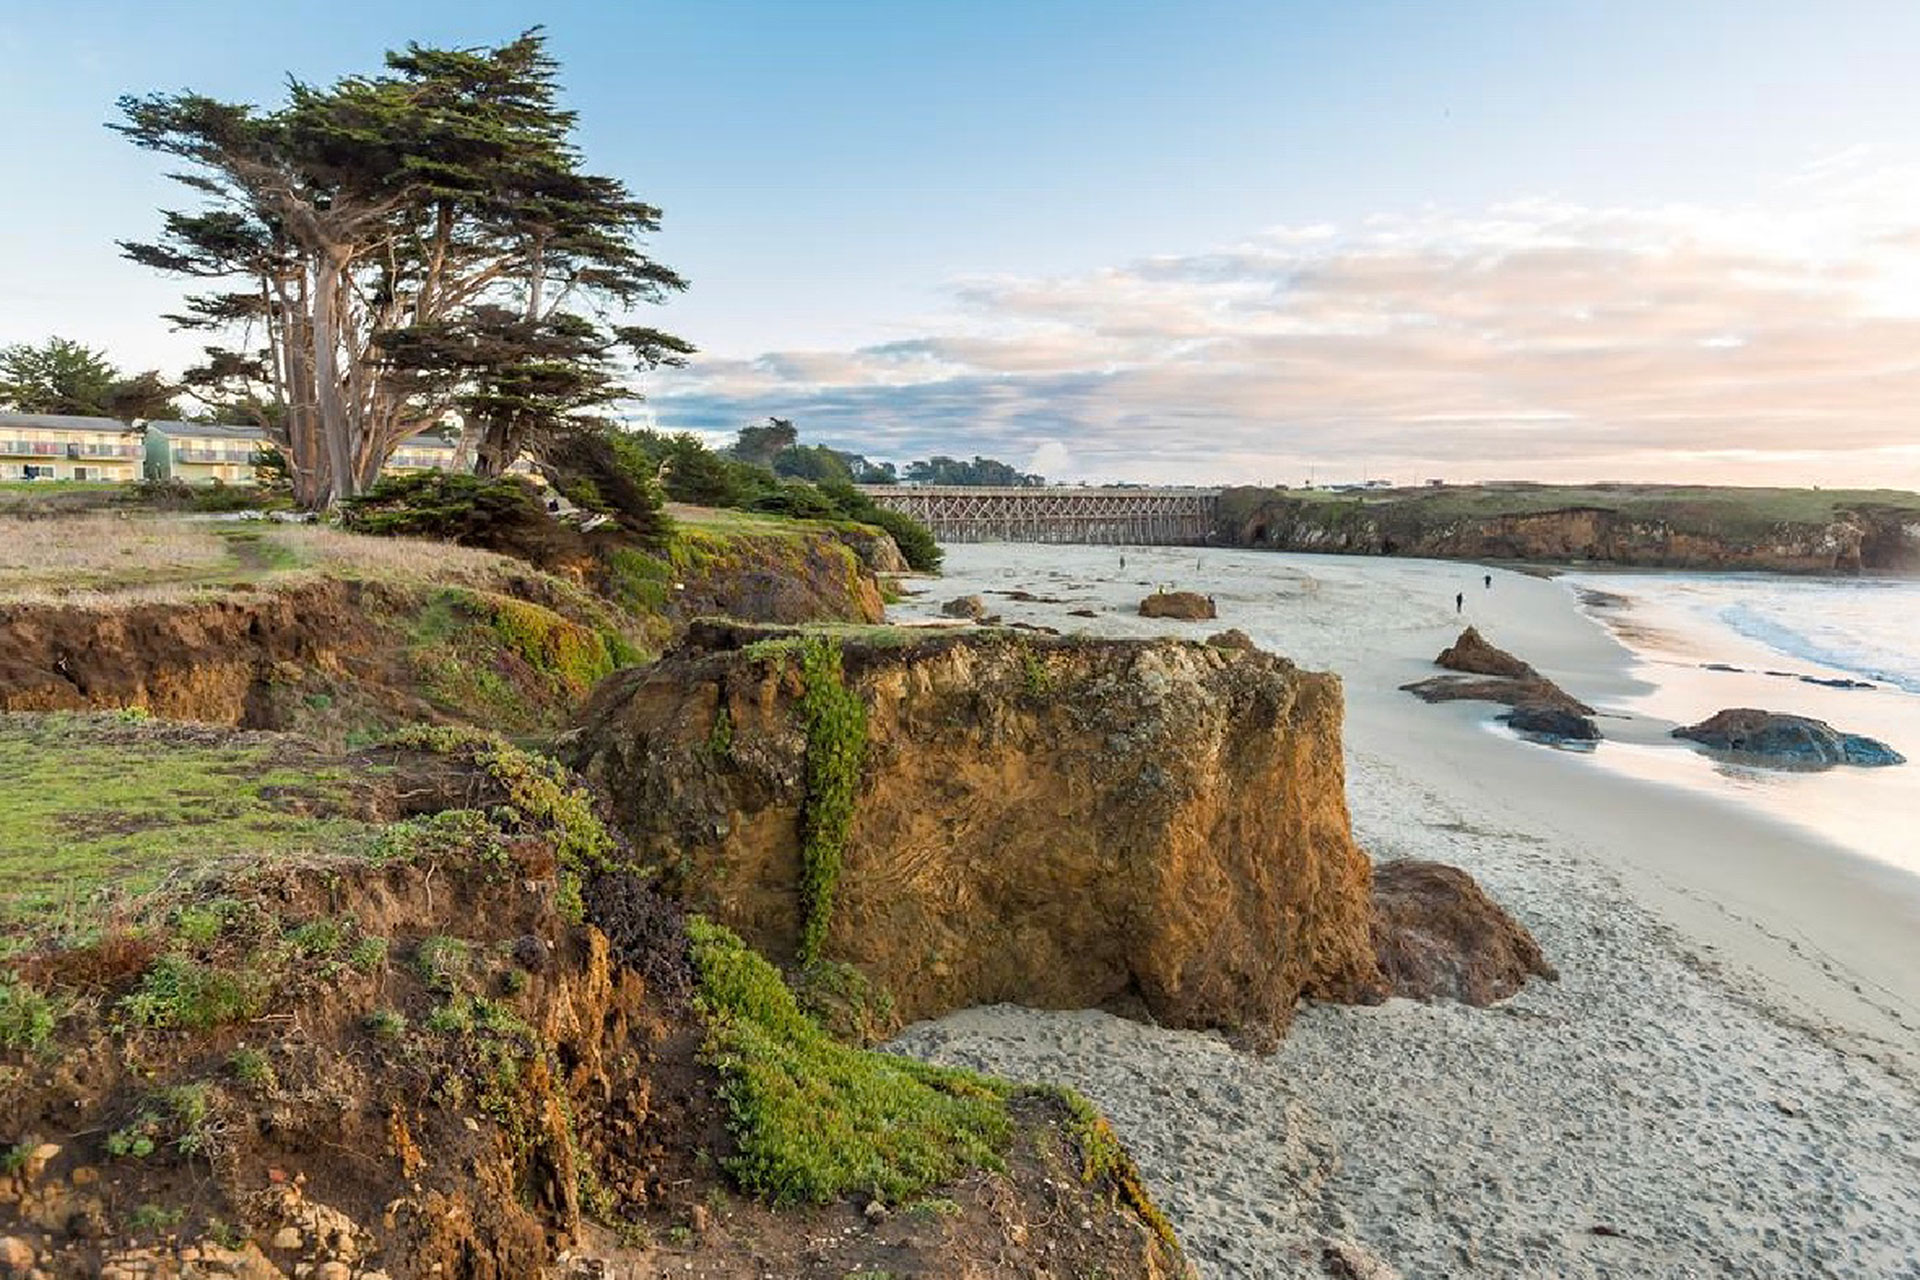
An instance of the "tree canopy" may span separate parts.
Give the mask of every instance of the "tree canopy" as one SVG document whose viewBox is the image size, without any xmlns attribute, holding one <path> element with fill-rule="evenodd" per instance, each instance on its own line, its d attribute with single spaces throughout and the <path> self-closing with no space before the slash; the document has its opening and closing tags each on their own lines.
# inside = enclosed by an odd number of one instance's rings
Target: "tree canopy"
<svg viewBox="0 0 1920 1280">
<path fill-rule="evenodd" d="M 191 93 L 123 97 L 118 130 L 136 145 L 186 163 L 174 178 L 206 199 L 199 211 L 166 211 L 158 240 L 122 245 L 129 257 L 159 270 L 216 283 L 171 320 L 182 327 L 239 336 L 238 345 L 212 343 L 187 380 L 200 396 L 253 415 L 287 454 L 297 500 L 314 507 L 366 489 L 400 441 L 458 410 L 477 470 L 498 474 L 525 448 L 598 422 L 592 411 L 634 396 L 621 379 L 630 369 L 682 362 L 692 346 L 663 330 L 618 321 L 639 304 L 662 302 L 687 283 L 644 251 L 661 215 L 616 179 L 586 172 L 573 142 L 576 114 L 559 106 L 558 68 L 537 29 L 492 49 L 441 49 L 414 44 L 387 55 L 384 72 L 319 86 L 292 81 L 284 103 L 268 110 Z"/>
<path fill-rule="evenodd" d="M 969 463 L 937 454 L 930 459 L 908 463 L 904 477 L 910 483 L 927 485 L 1033 487 L 1042 485 L 1046 482 L 1042 475 L 1021 472 L 1011 465 L 994 459 L 976 456 Z"/>
<path fill-rule="evenodd" d="M 155 371 L 124 375 L 103 352 L 57 335 L 40 344 L 17 344 L 0 349 L 0 407 L 23 413 L 110 417 L 126 423 L 177 416 L 172 399 L 178 390 Z"/>
</svg>

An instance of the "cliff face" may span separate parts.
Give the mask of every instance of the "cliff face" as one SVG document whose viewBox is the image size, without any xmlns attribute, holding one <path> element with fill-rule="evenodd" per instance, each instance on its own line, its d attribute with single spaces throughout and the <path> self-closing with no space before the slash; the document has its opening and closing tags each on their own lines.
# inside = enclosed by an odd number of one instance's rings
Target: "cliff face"
<svg viewBox="0 0 1920 1280">
<path fill-rule="evenodd" d="M 1350 836 L 1344 797 L 1339 682 L 1267 654 L 1175 642 L 995 636 L 885 638 L 844 643 L 844 684 L 866 708 L 864 752 L 821 953 L 852 964 L 889 993 L 902 1021 L 996 1000 L 1068 1008 L 1137 1001 L 1167 1026 L 1242 1028 L 1259 1040 L 1284 1027 L 1302 993 L 1354 999 L 1376 991 L 1378 978 L 1368 935 L 1369 864 Z M 570 747 L 572 761 L 600 786 L 641 855 L 662 867 L 668 888 L 778 957 L 796 953 L 808 909 L 803 847 L 810 826 L 808 678 L 800 644 L 704 625 L 656 667 L 617 674 L 598 690 Z"/>
<path fill-rule="evenodd" d="M 1585 561 L 1647 567 L 1760 570 L 1799 573 L 1920 571 L 1920 508 L 1880 502 L 1818 504 L 1777 502 L 1765 496 L 1702 500 L 1631 494 L 1616 505 L 1591 501 L 1597 491 L 1572 495 L 1588 500 L 1536 509 L 1540 495 L 1497 491 L 1437 497 L 1418 492 L 1349 498 L 1292 496 L 1272 491 L 1236 489 L 1224 496 L 1218 538 L 1227 544 L 1281 550 L 1487 560 Z"/>
<path fill-rule="evenodd" d="M 658 650 L 689 618 L 715 613 L 768 622 L 875 621 L 884 611 L 876 577 L 837 531 L 722 536 L 683 534 L 673 561 L 619 557 L 540 573 L 504 559 L 505 569 L 475 585 L 309 573 L 151 593 L 98 594 L 81 603 L 0 601 L 0 712 L 137 708 L 156 716 L 247 728 L 293 729 L 336 742 L 415 722 L 468 722 L 510 732 L 550 732 L 568 721 L 600 677 Z M 867 550 L 882 561 L 893 543 L 879 535 Z"/>
</svg>

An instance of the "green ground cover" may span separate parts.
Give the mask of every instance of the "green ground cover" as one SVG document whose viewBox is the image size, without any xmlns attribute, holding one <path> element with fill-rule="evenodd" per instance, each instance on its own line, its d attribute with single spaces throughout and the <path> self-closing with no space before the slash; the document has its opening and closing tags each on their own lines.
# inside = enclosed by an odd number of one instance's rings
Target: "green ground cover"
<svg viewBox="0 0 1920 1280">
<path fill-rule="evenodd" d="M 283 763 L 272 744 L 179 727 L 148 726 L 129 716 L 0 715 L 0 929 L 15 946 L 47 933 L 80 933 L 171 879 L 270 859 L 370 849 L 378 827 L 343 815 L 351 809 L 352 777 L 345 768 Z"/>
</svg>

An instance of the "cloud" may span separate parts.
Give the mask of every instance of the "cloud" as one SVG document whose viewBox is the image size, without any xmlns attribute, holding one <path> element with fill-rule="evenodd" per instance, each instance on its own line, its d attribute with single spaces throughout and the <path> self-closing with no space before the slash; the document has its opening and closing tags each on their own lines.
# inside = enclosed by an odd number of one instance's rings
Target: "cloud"
<svg viewBox="0 0 1920 1280">
<path fill-rule="evenodd" d="M 1276 227 L 1206 254 L 1159 256 L 1076 276 L 974 277 L 953 283 L 950 311 L 896 342 L 854 350 L 770 353 L 751 360 L 705 360 L 664 382 L 654 400 L 666 424 L 719 430 L 770 413 L 796 418 L 809 436 L 895 459 L 937 453 L 1029 458 L 1051 477 L 1210 482 L 1338 475 L 1659 479 L 1920 485 L 1915 426 L 1920 396 L 1920 175 L 1849 151 L 1803 168 L 1750 207 L 1600 208 L 1547 199 L 1512 202 L 1469 213 L 1378 214 L 1353 226 Z"/>
</svg>

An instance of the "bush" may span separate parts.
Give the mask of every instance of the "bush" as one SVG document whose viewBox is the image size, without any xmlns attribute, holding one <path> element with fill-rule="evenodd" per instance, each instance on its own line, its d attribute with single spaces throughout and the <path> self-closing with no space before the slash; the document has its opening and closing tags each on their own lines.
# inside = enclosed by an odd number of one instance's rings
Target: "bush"
<svg viewBox="0 0 1920 1280">
<path fill-rule="evenodd" d="M 0 976 L 0 1048 L 38 1049 L 44 1046 L 53 1032 L 57 1019 L 51 1002 L 38 991 L 9 977 Z"/>
<path fill-rule="evenodd" d="M 364 493 L 341 502 L 341 521 L 345 527 L 364 533 L 387 536 L 414 536 L 490 548 L 513 544 L 517 539 L 502 532 L 549 520 L 543 505 L 530 484 L 516 478 L 485 479 L 467 474 L 430 471 L 384 477 Z"/>
<path fill-rule="evenodd" d="M 263 1010 L 268 992 L 265 980 L 258 974 L 226 970 L 177 955 L 167 955 L 155 963 L 142 978 L 136 989 L 121 1000 L 120 1006 L 129 1025 L 157 1028 L 207 1029 L 251 1018 Z"/>
</svg>

